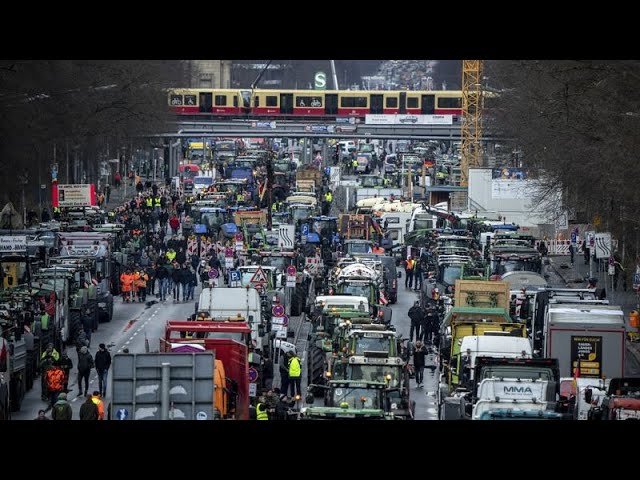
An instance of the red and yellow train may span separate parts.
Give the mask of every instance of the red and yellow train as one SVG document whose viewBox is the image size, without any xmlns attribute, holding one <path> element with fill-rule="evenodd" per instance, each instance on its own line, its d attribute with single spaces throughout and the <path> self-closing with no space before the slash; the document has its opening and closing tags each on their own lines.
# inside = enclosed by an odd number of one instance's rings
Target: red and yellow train
<svg viewBox="0 0 640 480">
<path fill-rule="evenodd" d="M 287 90 L 181 89 L 173 89 L 168 92 L 168 103 L 171 111 L 179 115 L 195 115 L 232 116 L 245 115 L 271 117 L 363 117 L 367 114 L 382 114 L 447 115 L 460 116 L 462 112 L 462 91 L 369 91 L 347 90 L 343 91 L 317 90 Z"/>
</svg>

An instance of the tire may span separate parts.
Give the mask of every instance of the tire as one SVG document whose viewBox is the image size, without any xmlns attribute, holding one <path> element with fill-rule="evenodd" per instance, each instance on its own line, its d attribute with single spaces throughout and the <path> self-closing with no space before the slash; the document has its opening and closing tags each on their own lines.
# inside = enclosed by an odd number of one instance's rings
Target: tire
<svg viewBox="0 0 640 480">
<path fill-rule="evenodd" d="M 14 378 L 10 381 L 11 395 L 11 411 L 16 412 L 20 411 L 21 406 L 25 393 L 25 385 L 23 375 L 18 377 Z"/>
<path fill-rule="evenodd" d="M 308 362 L 307 383 L 310 384 L 321 385 L 325 383 L 324 371 L 325 369 L 324 362 L 325 364 L 325 354 L 323 350 L 317 346 L 313 345 L 308 352 L 309 354 L 307 362 Z M 324 395 L 324 390 L 316 391 L 314 392 L 316 397 Z"/>
<path fill-rule="evenodd" d="M 77 345 L 80 337 L 80 333 L 84 334 L 83 327 L 82 329 L 81 315 L 80 311 L 71 311 L 69 315 L 69 345 Z"/>
</svg>

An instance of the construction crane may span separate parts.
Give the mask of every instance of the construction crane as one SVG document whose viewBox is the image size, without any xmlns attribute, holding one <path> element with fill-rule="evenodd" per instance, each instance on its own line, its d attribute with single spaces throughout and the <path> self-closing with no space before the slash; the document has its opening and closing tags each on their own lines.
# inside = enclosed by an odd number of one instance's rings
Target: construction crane
<svg viewBox="0 0 640 480">
<path fill-rule="evenodd" d="M 461 136 L 461 186 L 468 187 L 469 167 L 478 167 L 482 165 L 482 141 L 483 131 L 482 126 L 483 94 L 482 82 L 483 72 L 483 60 L 463 60 L 462 79 L 462 113 Z"/>
</svg>

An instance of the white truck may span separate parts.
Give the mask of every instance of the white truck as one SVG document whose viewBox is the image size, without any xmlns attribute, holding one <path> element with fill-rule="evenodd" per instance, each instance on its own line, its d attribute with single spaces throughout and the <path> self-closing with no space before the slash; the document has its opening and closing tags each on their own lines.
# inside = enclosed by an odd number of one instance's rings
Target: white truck
<svg viewBox="0 0 640 480">
<path fill-rule="evenodd" d="M 502 335 L 491 335 L 491 332 L 485 332 L 485 334 L 480 336 L 476 335 L 463 337 L 460 351 L 463 355 L 469 350 L 471 354 L 470 365 L 470 380 L 473 381 L 474 372 L 473 369 L 476 357 L 509 358 L 532 358 L 532 348 L 529 339 L 521 337 L 505 336 L 502 332 L 498 332 Z"/>
<path fill-rule="evenodd" d="M 486 378 L 478 385 L 477 401 L 473 408 L 472 419 L 476 420 L 480 419 L 481 414 L 493 410 L 509 408 L 516 408 L 523 411 L 538 411 L 547 409 L 548 404 L 545 400 L 548 394 L 547 392 L 549 384 L 548 380 L 532 379 L 508 378 Z"/>
<path fill-rule="evenodd" d="M 263 345 L 265 334 L 265 325 L 262 318 L 261 311 L 261 299 L 256 289 L 252 288 L 230 288 L 210 287 L 202 289 L 196 308 L 196 313 L 205 312 L 212 318 L 233 317 L 239 315 L 246 318 L 251 327 L 251 337 L 256 347 L 264 351 Z"/>
</svg>

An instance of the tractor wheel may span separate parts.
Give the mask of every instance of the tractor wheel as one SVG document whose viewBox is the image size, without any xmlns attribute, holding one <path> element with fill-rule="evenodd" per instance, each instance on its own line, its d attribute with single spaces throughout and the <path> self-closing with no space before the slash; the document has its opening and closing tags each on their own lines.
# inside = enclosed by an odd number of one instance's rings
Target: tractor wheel
<svg viewBox="0 0 640 480">
<path fill-rule="evenodd" d="M 292 295 L 291 300 L 291 316 L 299 316 L 302 312 L 302 296 L 300 291 L 300 287 L 296 287 Z"/>
<path fill-rule="evenodd" d="M 82 325 L 81 316 L 81 312 L 76 310 L 70 312 L 69 327 L 69 345 L 77 345 L 81 332 L 84 338 L 84 333 Z"/>
<path fill-rule="evenodd" d="M 319 385 L 324 384 L 325 379 L 324 376 L 324 370 L 325 354 L 323 350 L 314 345 L 315 346 L 310 347 L 308 359 L 308 376 L 307 380 L 308 384 L 312 384 Z M 322 396 L 325 391 L 318 391 L 316 396 Z"/>
</svg>

